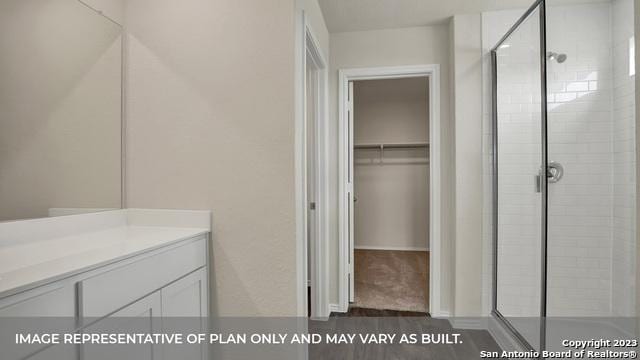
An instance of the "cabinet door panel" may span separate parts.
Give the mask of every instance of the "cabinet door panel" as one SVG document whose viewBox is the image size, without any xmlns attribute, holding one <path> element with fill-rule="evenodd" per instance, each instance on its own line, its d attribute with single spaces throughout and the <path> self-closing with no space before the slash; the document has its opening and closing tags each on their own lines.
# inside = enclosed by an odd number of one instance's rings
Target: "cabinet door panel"
<svg viewBox="0 0 640 360">
<path fill-rule="evenodd" d="M 161 290 L 162 296 L 162 317 L 207 317 L 207 277 L 206 268 L 202 268 L 194 272 L 169 285 Z"/>
<path fill-rule="evenodd" d="M 73 330 L 75 325 L 75 291 L 72 285 L 65 283 L 56 283 L 36 288 L 32 290 L 17 294 L 0 300 L 0 349 L 4 349 L 0 353 L 0 358 L 9 360 L 22 359 L 28 355 L 44 349 L 47 345 L 33 344 L 26 344 L 16 345 L 14 339 L 16 332 L 23 334 L 37 334 L 61 332 Z"/>
<path fill-rule="evenodd" d="M 77 347 L 73 345 L 54 345 L 38 353 L 28 357 L 24 360 L 77 360 Z"/>
<path fill-rule="evenodd" d="M 198 333 L 206 331 L 206 319 L 208 306 L 207 295 L 207 268 L 201 268 L 201 269 L 169 285 L 161 290 L 162 296 L 162 301 L 163 331 L 167 333 Z M 186 345 L 177 346 L 173 345 L 164 347 L 164 353 L 167 359 L 198 360 L 206 358 L 206 346 Z"/>
<path fill-rule="evenodd" d="M 160 332 L 161 301 L 160 292 L 156 292 L 122 309 L 110 316 L 86 328 L 83 333 L 98 333 L 102 334 L 106 333 L 111 334 L 115 333 L 136 334 L 152 334 Z M 83 360 L 111 360 L 115 359 L 124 360 L 157 360 L 162 358 L 161 349 L 159 346 L 151 345 L 85 345 L 82 350 L 84 355 Z"/>
</svg>

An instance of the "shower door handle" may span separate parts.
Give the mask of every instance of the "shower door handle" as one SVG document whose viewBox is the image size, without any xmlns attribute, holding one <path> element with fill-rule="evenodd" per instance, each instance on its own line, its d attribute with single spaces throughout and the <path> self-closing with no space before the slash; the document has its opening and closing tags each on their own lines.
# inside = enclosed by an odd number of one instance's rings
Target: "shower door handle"
<svg viewBox="0 0 640 360">
<path fill-rule="evenodd" d="M 560 181 L 563 177 L 564 173 L 564 169 L 562 165 L 558 162 L 552 161 L 547 165 L 546 174 L 547 179 L 548 183 L 556 183 Z M 539 174 L 535 176 L 536 192 L 541 192 L 542 183 L 541 185 L 542 178 L 541 173 L 542 175 L 542 169 L 540 169 Z"/>
<path fill-rule="evenodd" d="M 564 169 L 563 167 L 560 163 L 553 161 L 548 164 L 547 169 L 547 174 L 548 182 L 551 183 L 555 183 L 559 182 L 562 178 L 564 174 Z"/>
</svg>

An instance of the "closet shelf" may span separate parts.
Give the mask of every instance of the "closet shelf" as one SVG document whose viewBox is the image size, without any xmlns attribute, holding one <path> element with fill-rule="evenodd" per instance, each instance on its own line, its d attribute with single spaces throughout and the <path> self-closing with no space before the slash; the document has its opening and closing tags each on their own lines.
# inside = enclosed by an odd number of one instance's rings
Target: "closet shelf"
<svg viewBox="0 0 640 360">
<path fill-rule="evenodd" d="M 382 150 L 387 149 L 412 149 L 429 148 L 429 143 L 382 143 L 378 144 L 357 144 L 353 147 L 356 149 L 378 149 Z"/>
</svg>

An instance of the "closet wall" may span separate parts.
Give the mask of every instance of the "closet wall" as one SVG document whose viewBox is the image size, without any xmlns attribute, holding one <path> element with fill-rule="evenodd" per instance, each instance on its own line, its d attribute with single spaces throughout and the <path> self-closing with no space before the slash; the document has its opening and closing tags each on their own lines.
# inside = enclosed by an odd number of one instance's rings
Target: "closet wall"
<svg viewBox="0 0 640 360">
<path fill-rule="evenodd" d="M 355 248 L 379 249 L 428 250 L 429 220 L 429 178 L 428 151 L 424 149 L 393 149 L 385 150 L 383 159 L 379 149 L 361 149 L 354 152 L 355 168 L 355 193 L 357 200 L 355 207 Z M 427 143 L 429 138 L 428 79 L 424 78 L 362 81 L 354 83 L 354 111 L 355 115 L 354 128 L 355 144 L 406 143 Z"/>
</svg>

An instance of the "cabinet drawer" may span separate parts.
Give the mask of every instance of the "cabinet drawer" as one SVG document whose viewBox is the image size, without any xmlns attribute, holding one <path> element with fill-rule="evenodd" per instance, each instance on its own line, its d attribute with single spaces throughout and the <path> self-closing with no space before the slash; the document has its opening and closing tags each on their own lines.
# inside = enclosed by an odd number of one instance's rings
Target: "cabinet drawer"
<svg viewBox="0 0 640 360">
<path fill-rule="evenodd" d="M 42 286 L 32 290 L 2 299 L 0 299 L 0 318 L 12 317 L 17 318 L 42 317 L 75 317 L 75 293 L 72 285 L 60 282 Z"/>
<path fill-rule="evenodd" d="M 164 251 L 121 266 L 116 266 L 104 272 L 79 283 L 80 313 L 81 317 L 103 317 L 155 291 L 206 264 L 206 238 L 201 238 Z"/>
</svg>

